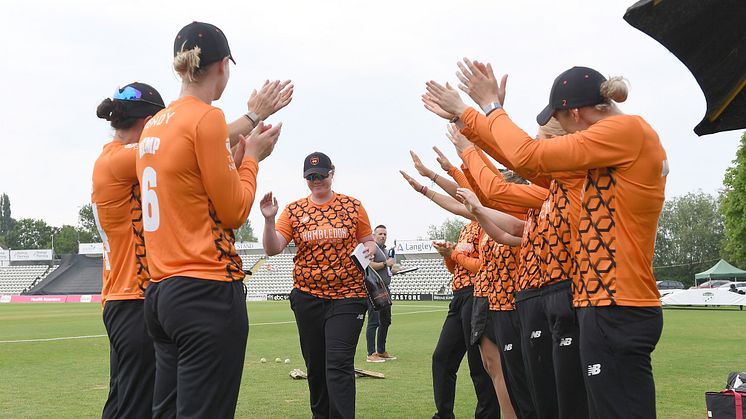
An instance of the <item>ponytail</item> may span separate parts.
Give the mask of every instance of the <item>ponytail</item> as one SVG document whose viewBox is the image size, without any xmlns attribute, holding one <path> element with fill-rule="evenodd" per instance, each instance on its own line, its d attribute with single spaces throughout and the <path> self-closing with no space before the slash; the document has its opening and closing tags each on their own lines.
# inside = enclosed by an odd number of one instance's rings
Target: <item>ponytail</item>
<svg viewBox="0 0 746 419">
<path fill-rule="evenodd" d="M 601 84 L 600 89 L 600 95 L 604 98 L 604 102 L 595 106 L 597 110 L 606 112 L 616 107 L 614 103 L 620 103 L 626 101 L 629 91 L 629 85 L 627 80 L 621 76 L 610 77 L 610 78 Z"/>
<path fill-rule="evenodd" d="M 195 46 L 193 49 L 187 50 L 182 50 L 175 56 L 173 64 L 174 69 L 182 78 L 185 82 L 192 83 L 197 81 L 203 70 L 200 66 L 200 57 L 201 49 Z"/>
</svg>

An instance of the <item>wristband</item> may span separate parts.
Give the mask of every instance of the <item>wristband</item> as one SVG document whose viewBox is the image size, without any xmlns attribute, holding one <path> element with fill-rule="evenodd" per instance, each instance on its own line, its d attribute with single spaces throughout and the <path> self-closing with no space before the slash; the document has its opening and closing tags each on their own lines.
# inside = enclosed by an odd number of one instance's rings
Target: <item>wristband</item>
<svg viewBox="0 0 746 419">
<path fill-rule="evenodd" d="M 427 196 L 428 189 L 427 187 L 423 185 L 420 191 L 423 195 Z"/>
<path fill-rule="evenodd" d="M 459 122 L 460 116 L 455 116 L 450 119 L 449 120 L 450 123 L 456 123 L 458 120 Z"/>
<path fill-rule="evenodd" d="M 257 114 L 251 111 L 247 112 L 249 113 L 244 114 L 244 118 L 245 117 L 251 122 L 253 127 L 257 126 L 260 119 Z"/>
<path fill-rule="evenodd" d="M 494 111 L 502 108 L 502 105 L 498 102 L 493 102 L 489 104 L 483 109 L 485 116 L 488 116 Z"/>
</svg>

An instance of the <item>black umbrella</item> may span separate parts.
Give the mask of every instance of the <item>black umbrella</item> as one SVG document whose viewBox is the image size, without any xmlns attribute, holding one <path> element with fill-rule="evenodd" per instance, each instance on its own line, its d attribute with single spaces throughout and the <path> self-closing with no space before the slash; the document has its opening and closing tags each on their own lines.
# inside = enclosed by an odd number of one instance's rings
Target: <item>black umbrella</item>
<svg viewBox="0 0 746 419">
<path fill-rule="evenodd" d="M 628 23 L 655 39 L 682 61 L 694 76 L 704 93 L 707 104 L 706 116 L 694 129 L 695 133 L 702 135 L 723 131 L 746 128 L 746 0 L 640 0 L 626 11 L 624 18 Z"/>
</svg>

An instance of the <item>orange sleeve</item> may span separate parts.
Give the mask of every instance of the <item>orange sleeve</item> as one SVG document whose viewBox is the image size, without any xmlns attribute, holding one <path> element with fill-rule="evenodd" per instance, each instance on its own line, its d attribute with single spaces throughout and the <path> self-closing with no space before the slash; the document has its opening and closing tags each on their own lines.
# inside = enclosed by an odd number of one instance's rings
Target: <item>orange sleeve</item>
<svg viewBox="0 0 746 419">
<path fill-rule="evenodd" d="M 461 155 L 462 159 L 482 191 L 489 200 L 507 204 L 531 208 L 540 208 L 548 194 L 548 190 L 536 185 L 523 185 L 506 182 L 502 174 L 493 172 L 491 168 L 487 166 L 475 147 L 468 147 Z"/>
<path fill-rule="evenodd" d="M 215 208 L 218 218 L 228 228 L 237 229 L 246 221 L 255 197 L 258 162 L 248 156 L 244 158 L 240 167 L 236 170 L 229 148 L 228 131 L 224 115 L 219 109 L 215 108 L 206 113 L 198 124 L 196 130 L 195 153 L 205 191 Z"/>
<path fill-rule="evenodd" d="M 498 201 L 490 200 L 484 193 L 479 186 L 469 170 L 469 169 L 462 165 L 462 170 L 468 181 L 472 189 L 475 193 L 480 201 L 485 205 L 496 210 L 507 213 L 511 215 L 520 214 L 525 214 L 527 208 L 520 206 L 503 203 Z M 518 218 L 522 217 L 516 216 Z"/>
<path fill-rule="evenodd" d="M 460 117 L 465 126 L 460 132 L 465 136 L 473 143 L 478 146 L 498 162 L 510 169 L 515 170 L 509 161 L 504 155 L 498 144 L 494 139 L 486 117 L 482 114 L 470 106 Z"/>
<path fill-rule="evenodd" d="M 481 259 L 467 256 L 461 252 L 455 251 L 451 253 L 451 259 L 456 263 L 461 266 L 467 269 L 470 273 L 476 274 L 480 270 L 482 263 Z"/>
<path fill-rule="evenodd" d="M 616 167 L 631 164 L 639 155 L 644 139 L 642 127 L 632 118 L 616 117 L 608 117 L 581 131 L 540 141 L 534 141 L 526 133 L 513 123 L 505 111 L 501 109 L 492 113 L 489 118 L 490 129 L 494 138 L 498 140 L 500 148 L 514 165 L 529 173 L 545 173 L 575 170 L 584 170 L 602 167 Z"/>
<path fill-rule="evenodd" d="M 126 182 L 138 183 L 136 164 L 138 153 L 138 143 L 128 144 L 114 150 L 109 161 L 109 169 L 116 178 L 121 181 Z"/>
<path fill-rule="evenodd" d="M 468 188 L 474 192 L 477 196 L 480 202 L 484 203 L 489 201 L 487 197 L 481 189 L 471 174 L 469 170 L 466 166 L 462 164 L 461 169 L 468 185 Z"/>
<path fill-rule="evenodd" d="M 359 241 L 364 238 L 373 234 L 368 215 L 361 203 L 358 209 L 358 222 L 356 232 L 356 237 Z"/>
<path fill-rule="evenodd" d="M 451 274 L 453 274 L 455 270 L 455 263 L 452 259 L 448 258 L 444 258 L 444 262 L 447 269 Z"/>
<path fill-rule="evenodd" d="M 286 207 L 282 212 L 277 219 L 275 223 L 275 230 L 281 234 L 285 238 L 288 243 L 290 243 L 292 239 L 292 227 L 288 207 Z"/>
<path fill-rule="evenodd" d="M 527 179 L 533 183 L 542 187 L 548 188 L 551 182 L 551 176 L 544 174 L 525 172 L 522 167 L 517 167 L 510 161 L 501 148 L 493 134 L 488 118 L 484 115 L 473 108 L 469 107 L 460 117 L 466 126 L 460 131 L 464 135 L 498 162 L 507 168 L 514 171 Z"/>
<path fill-rule="evenodd" d="M 461 188 L 466 188 L 471 189 L 471 185 L 469 183 L 467 178 L 463 172 L 454 166 L 453 166 L 447 172 Z"/>
</svg>

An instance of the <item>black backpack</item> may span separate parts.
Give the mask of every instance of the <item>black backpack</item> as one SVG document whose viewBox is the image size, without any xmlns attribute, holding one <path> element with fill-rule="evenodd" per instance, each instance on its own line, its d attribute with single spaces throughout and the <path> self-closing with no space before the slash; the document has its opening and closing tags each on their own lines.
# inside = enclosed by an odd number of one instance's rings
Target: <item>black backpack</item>
<svg viewBox="0 0 746 419">
<path fill-rule="evenodd" d="M 708 414 L 708 418 L 715 419 L 746 419 L 746 404 L 744 399 L 746 398 L 746 372 L 731 372 L 728 377 L 726 386 L 726 390 L 718 392 L 706 392 L 705 395 Z"/>
</svg>

